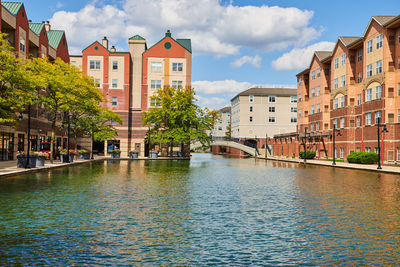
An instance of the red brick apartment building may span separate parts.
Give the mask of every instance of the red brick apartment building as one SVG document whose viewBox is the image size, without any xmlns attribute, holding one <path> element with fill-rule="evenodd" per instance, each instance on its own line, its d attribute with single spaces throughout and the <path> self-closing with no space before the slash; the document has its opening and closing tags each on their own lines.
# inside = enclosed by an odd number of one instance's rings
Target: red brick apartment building
<svg viewBox="0 0 400 267">
<path fill-rule="evenodd" d="M 51 61 L 59 57 L 66 62 L 69 62 L 68 45 L 64 31 L 60 30 L 52 30 L 48 22 L 32 23 L 27 16 L 23 2 L 10 2 L 0 1 L 1 8 L 0 17 L 0 22 L 1 32 L 7 34 L 7 38 L 12 46 L 13 46 L 20 56 L 41 57 L 48 57 Z M 15 159 L 15 153 L 18 151 L 27 151 L 27 136 L 26 132 L 27 126 L 27 114 L 23 114 L 23 119 L 16 129 L 5 126 L 0 126 L 0 161 Z M 40 142 L 48 141 L 51 135 L 51 128 L 42 107 L 34 106 L 31 110 L 31 115 L 32 119 L 31 126 L 31 150 L 36 151 L 40 149 Z M 56 132 L 56 142 L 57 146 L 66 147 L 67 141 L 65 130 Z"/>
<path fill-rule="evenodd" d="M 368 24 L 363 35 L 359 37 L 339 37 L 333 51 L 315 51 L 308 68 L 297 74 L 297 95 L 298 99 L 297 110 L 297 133 L 274 136 L 274 154 L 280 156 L 298 156 L 298 152 L 304 150 L 305 131 L 307 131 L 306 145 L 308 149 L 316 151 L 318 157 L 333 157 L 333 130 L 334 124 L 340 131 L 341 136 L 336 136 L 336 157 L 344 158 L 353 151 L 378 151 L 378 120 L 385 126 L 388 132 L 382 133 L 382 126 L 380 134 L 383 162 L 390 163 L 400 162 L 400 16 L 373 16 Z"/>
<path fill-rule="evenodd" d="M 105 36 L 101 43 L 96 41 L 82 51 L 82 55 L 71 56 L 71 64 L 81 67 L 84 73 L 93 77 L 105 94 L 108 101 L 105 105 L 122 116 L 123 121 L 122 125 L 115 125 L 118 135 L 115 140 L 108 140 L 103 146 L 106 152 L 110 152 L 110 146 L 121 150 L 123 156 L 128 156 L 129 151 L 136 150 L 143 156 L 148 154 L 148 144 L 144 143 L 148 128 L 142 126 L 142 114 L 155 104 L 150 99 L 157 89 L 167 86 L 174 86 L 191 87 L 191 39 L 173 39 L 169 30 L 164 36 L 165 37 L 148 49 L 145 38 L 138 35 L 128 38 L 129 52 L 118 52 L 113 45 L 110 49 L 108 40 Z"/>
</svg>

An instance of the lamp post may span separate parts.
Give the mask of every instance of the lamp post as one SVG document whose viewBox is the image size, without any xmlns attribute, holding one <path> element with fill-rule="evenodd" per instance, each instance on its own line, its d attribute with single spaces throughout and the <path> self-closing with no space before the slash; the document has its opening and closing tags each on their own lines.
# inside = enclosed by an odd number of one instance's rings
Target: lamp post
<svg viewBox="0 0 400 267">
<path fill-rule="evenodd" d="M 268 136 L 266 132 L 266 137 L 265 152 L 265 159 L 267 160 L 268 146 Z"/>
<path fill-rule="evenodd" d="M 380 118 L 377 118 L 377 127 L 378 143 L 378 153 L 379 158 L 378 161 L 378 165 L 377 169 L 382 169 L 381 164 L 381 158 L 382 156 L 380 144 L 380 127 L 383 126 L 382 133 L 384 133 L 388 132 L 386 125 L 381 125 L 380 123 Z M 383 136 L 382 137 L 383 139 Z"/>
<path fill-rule="evenodd" d="M 92 128 L 91 133 L 92 144 L 91 147 L 91 158 L 93 161 L 94 157 L 94 151 L 93 153 L 94 145 L 94 133 Z"/>
<path fill-rule="evenodd" d="M 64 122 L 65 124 L 65 119 L 66 117 L 67 129 L 67 159 L 64 158 L 66 163 L 70 163 L 70 154 L 69 150 L 70 140 L 70 116 L 69 114 L 65 115 L 67 113 L 64 113 L 64 121 L 62 127 L 63 128 L 65 129 Z"/>
<path fill-rule="evenodd" d="M 333 160 L 332 164 L 333 166 L 336 165 L 335 158 L 335 149 L 336 151 L 335 144 L 335 139 L 336 133 L 337 131 L 337 136 L 342 136 L 342 133 L 341 135 L 340 130 L 336 129 L 336 124 L 334 124 L 333 127 Z"/>
<path fill-rule="evenodd" d="M 27 168 L 30 168 L 29 162 L 30 146 L 30 136 L 31 118 L 31 106 L 29 103 L 28 108 L 28 121 L 27 138 L 27 150 L 25 166 L 23 167 Z M 23 116 L 22 113 L 20 113 L 19 118 L 20 122 L 21 121 L 23 120 Z"/>
<path fill-rule="evenodd" d="M 303 161 L 305 165 L 306 161 L 306 156 L 307 146 L 306 148 L 307 142 L 306 144 L 307 138 L 307 127 L 304 127 L 304 154 L 303 158 L 304 156 Z"/>
</svg>

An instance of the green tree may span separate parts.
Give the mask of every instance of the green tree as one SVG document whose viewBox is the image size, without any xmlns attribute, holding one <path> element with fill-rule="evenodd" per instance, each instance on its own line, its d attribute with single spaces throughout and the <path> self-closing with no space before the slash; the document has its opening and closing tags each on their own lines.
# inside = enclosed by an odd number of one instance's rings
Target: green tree
<svg viewBox="0 0 400 267">
<path fill-rule="evenodd" d="M 163 146 L 174 141 L 180 143 L 184 144 L 183 153 L 188 156 L 191 141 L 197 140 L 205 144 L 210 142 L 210 138 L 207 134 L 206 130 L 211 130 L 218 115 L 218 111 L 202 109 L 195 103 L 195 91 L 191 88 L 181 88 L 167 87 L 158 90 L 151 100 L 155 107 L 150 108 L 148 112 L 143 114 L 143 124 L 149 127 L 152 141 L 159 143 Z M 162 150 L 162 154 L 166 154 L 166 150 Z"/>
</svg>

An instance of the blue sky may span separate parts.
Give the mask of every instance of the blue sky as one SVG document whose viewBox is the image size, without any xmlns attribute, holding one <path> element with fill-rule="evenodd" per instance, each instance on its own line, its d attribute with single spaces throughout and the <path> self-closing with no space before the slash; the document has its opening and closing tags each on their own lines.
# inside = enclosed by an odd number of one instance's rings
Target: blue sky
<svg viewBox="0 0 400 267">
<path fill-rule="evenodd" d="M 127 50 L 127 37 L 137 34 L 143 35 L 150 46 L 162 38 L 166 30 L 170 29 L 174 38 L 191 38 L 193 49 L 192 83 L 197 91 L 199 104 L 213 108 L 220 108 L 229 104 L 229 100 L 239 92 L 253 86 L 259 85 L 280 87 L 296 85 L 296 74 L 308 65 L 313 50 L 317 49 L 326 50 L 331 48 L 339 36 L 362 36 L 372 15 L 400 15 L 400 6 L 397 1 L 355 1 L 269 0 L 237 0 L 229 1 L 207 0 L 69 0 L 26 0 L 25 5 L 29 19 L 35 21 L 50 20 L 53 27 L 66 30 L 71 55 L 76 54 L 95 40 L 101 40 L 103 36 L 109 37 L 112 45 L 116 45 L 118 50 Z"/>
</svg>

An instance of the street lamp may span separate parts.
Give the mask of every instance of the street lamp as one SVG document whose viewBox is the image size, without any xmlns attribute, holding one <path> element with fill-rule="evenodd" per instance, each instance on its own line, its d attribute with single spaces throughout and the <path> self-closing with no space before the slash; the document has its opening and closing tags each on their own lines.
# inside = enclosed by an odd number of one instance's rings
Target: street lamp
<svg viewBox="0 0 400 267">
<path fill-rule="evenodd" d="M 307 142 L 307 127 L 304 127 L 304 151 L 305 149 L 304 153 L 304 157 L 303 159 L 304 161 L 304 165 L 306 162 L 306 154 L 307 148 L 306 144 L 307 146 L 306 140 Z"/>
<path fill-rule="evenodd" d="M 28 104 L 28 121 L 27 138 L 27 145 L 28 149 L 26 157 L 26 162 L 24 167 L 26 168 L 30 168 L 29 162 L 30 146 L 30 136 L 31 118 L 31 106 L 32 105 Z M 19 118 L 20 122 L 21 121 L 23 120 L 23 116 L 22 113 L 20 113 Z"/>
<path fill-rule="evenodd" d="M 378 165 L 377 169 L 382 169 L 381 164 L 381 158 L 382 156 L 380 144 L 380 127 L 383 127 L 382 132 L 383 133 L 389 132 L 388 131 L 385 125 L 381 125 L 380 123 L 380 119 L 382 118 L 377 118 L 377 127 L 378 143 L 378 153 L 379 158 L 378 161 Z M 382 137 L 383 139 L 383 136 Z M 382 148 L 383 150 L 383 147 Z"/>
<path fill-rule="evenodd" d="M 335 158 L 335 150 L 336 152 L 335 143 L 335 139 L 336 133 L 337 131 L 337 136 L 342 136 L 342 133 L 341 135 L 340 130 L 336 129 L 336 124 L 334 124 L 333 127 L 333 160 L 332 164 L 333 166 L 336 165 Z"/>
<path fill-rule="evenodd" d="M 265 160 L 267 160 L 268 146 L 268 136 L 266 132 L 266 137 L 265 152 Z"/>
<path fill-rule="evenodd" d="M 70 154 L 69 150 L 70 142 L 70 115 L 68 115 L 70 114 L 64 115 L 64 121 L 65 119 L 65 115 L 67 119 L 66 123 L 67 121 L 67 156 L 66 163 L 70 163 Z"/>
</svg>

